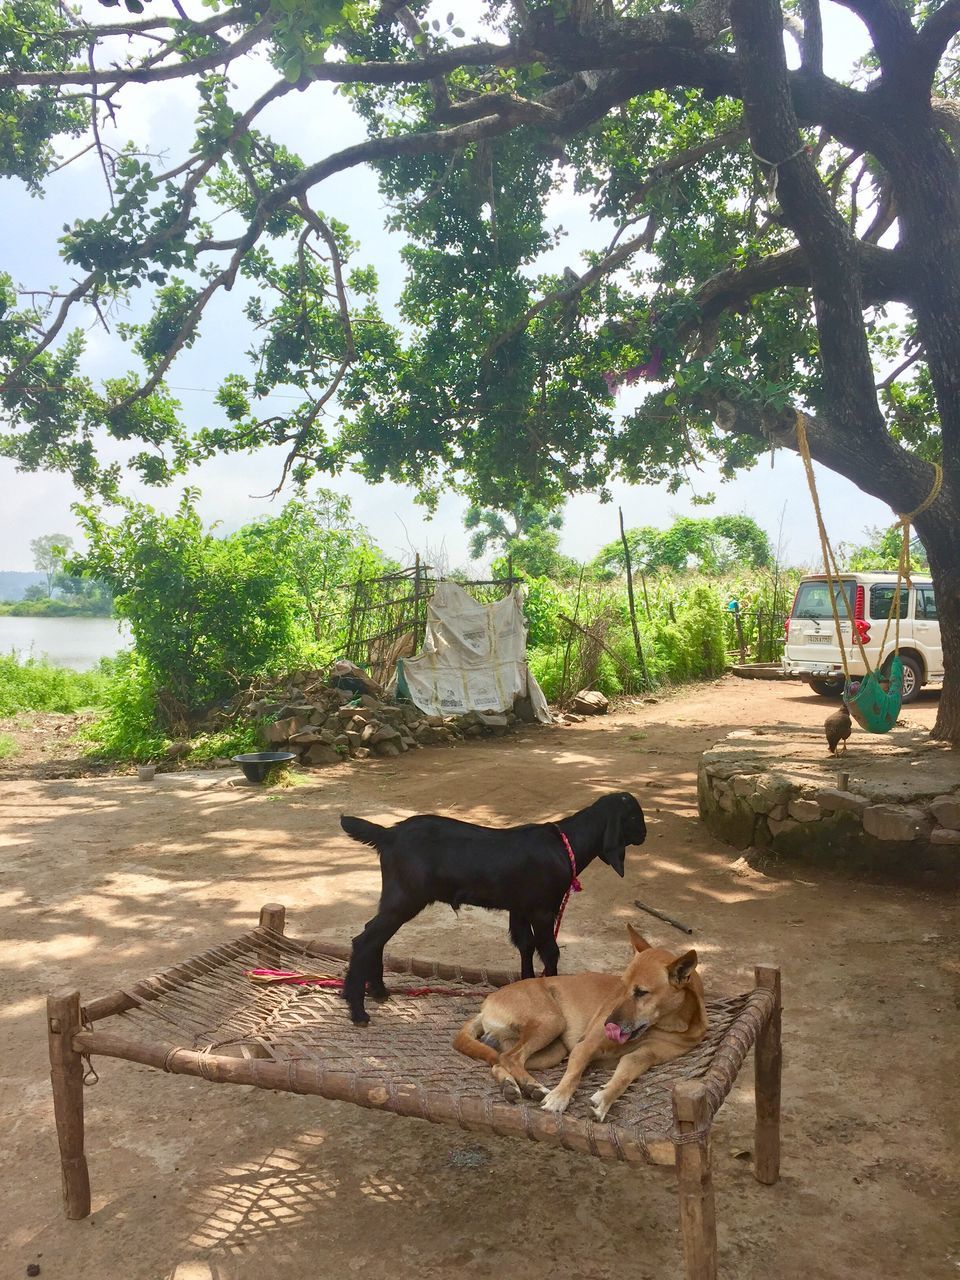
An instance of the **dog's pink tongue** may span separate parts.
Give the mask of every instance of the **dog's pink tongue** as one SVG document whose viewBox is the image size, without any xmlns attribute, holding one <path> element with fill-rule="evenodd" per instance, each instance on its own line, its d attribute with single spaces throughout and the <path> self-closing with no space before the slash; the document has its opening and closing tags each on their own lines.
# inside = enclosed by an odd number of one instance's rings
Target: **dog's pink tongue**
<svg viewBox="0 0 960 1280">
<path fill-rule="evenodd" d="M 606 1038 L 617 1043 L 622 1043 L 626 1041 L 628 1037 L 626 1031 L 618 1024 L 614 1022 L 609 1022 L 605 1024 L 605 1030 Z"/>
</svg>

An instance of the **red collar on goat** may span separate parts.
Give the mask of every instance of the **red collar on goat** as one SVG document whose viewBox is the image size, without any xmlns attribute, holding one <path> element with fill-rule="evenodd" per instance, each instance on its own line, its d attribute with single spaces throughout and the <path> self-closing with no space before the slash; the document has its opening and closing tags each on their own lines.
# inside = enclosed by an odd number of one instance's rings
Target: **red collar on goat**
<svg viewBox="0 0 960 1280">
<path fill-rule="evenodd" d="M 573 849 L 567 836 L 557 824 L 551 824 L 557 832 L 567 853 L 571 868 L 571 882 L 565 893 L 555 920 L 554 929 L 554 939 L 558 937 L 563 917 L 571 892 L 582 892 L 582 886 L 578 878 L 576 861 Z"/>
</svg>

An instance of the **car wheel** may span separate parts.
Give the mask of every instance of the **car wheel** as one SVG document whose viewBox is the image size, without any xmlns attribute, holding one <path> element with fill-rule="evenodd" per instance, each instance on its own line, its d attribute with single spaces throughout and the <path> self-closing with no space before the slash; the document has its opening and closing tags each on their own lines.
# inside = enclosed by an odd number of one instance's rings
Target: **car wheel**
<svg viewBox="0 0 960 1280">
<path fill-rule="evenodd" d="M 916 659 L 902 654 L 900 660 L 903 666 L 903 680 L 901 700 L 902 704 L 911 703 L 917 699 L 921 690 L 923 679 L 922 669 Z M 883 667 L 884 675 L 889 675 L 891 659 Z"/>
<path fill-rule="evenodd" d="M 834 679 L 811 679 L 810 686 L 813 691 L 820 696 L 825 697 L 838 697 L 842 694 L 844 687 L 844 682 L 843 678 L 836 678 Z"/>
</svg>

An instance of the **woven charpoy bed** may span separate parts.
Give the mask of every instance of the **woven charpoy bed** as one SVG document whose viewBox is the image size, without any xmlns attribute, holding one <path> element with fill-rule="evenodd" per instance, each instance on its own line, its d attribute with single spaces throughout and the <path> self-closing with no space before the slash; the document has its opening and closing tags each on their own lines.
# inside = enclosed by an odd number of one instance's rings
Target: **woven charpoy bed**
<svg viewBox="0 0 960 1280">
<path fill-rule="evenodd" d="M 48 1031 L 52 1079 L 67 1217 L 81 1219 L 90 1213 L 89 1181 L 83 1146 L 83 1085 L 97 1078 L 90 1059 L 96 1055 L 128 1060 L 212 1081 L 317 1095 L 481 1132 L 526 1138 L 607 1159 L 676 1166 L 687 1280 L 711 1280 L 716 1274 L 716 1237 L 709 1151 L 710 1128 L 751 1047 L 755 1046 L 755 1174 L 762 1183 L 776 1182 L 779 1169 L 780 1029 L 779 970 L 759 967 L 753 992 L 708 1002 L 711 1032 L 693 1052 L 644 1074 L 613 1107 L 605 1124 L 593 1121 L 585 1101 L 593 1089 L 581 1088 L 566 1114 L 557 1117 L 532 1103 L 506 1103 L 488 1071 L 454 1052 L 451 1039 L 488 990 L 516 979 L 516 974 L 385 956 L 393 998 L 375 1007 L 371 1025 L 358 1029 L 350 1021 L 338 990 L 310 985 L 264 985 L 250 979 L 251 968 L 283 969 L 334 980 L 342 977 L 350 949 L 333 943 L 295 941 L 284 934 L 284 908 L 271 904 L 262 909 L 258 928 L 157 975 L 81 1005 L 79 992 L 58 993 L 48 998 Z M 537 1075 L 551 1086 L 563 1072 L 560 1067 Z"/>
</svg>

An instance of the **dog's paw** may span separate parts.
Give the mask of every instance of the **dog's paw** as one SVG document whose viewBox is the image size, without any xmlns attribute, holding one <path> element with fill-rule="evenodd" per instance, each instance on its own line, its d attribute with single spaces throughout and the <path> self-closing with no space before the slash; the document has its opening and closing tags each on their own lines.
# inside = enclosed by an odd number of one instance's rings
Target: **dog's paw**
<svg viewBox="0 0 960 1280">
<path fill-rule="evenodd" d="M 605 1099 L 604 1092 L 601 1090 L 593 1094 L 590 1099 L 590 1109 L 596 1121 L 603 1122 L 609 1112 L 610 1104 Z"/>
<path fill-rule="evenodd" d="M 514 1079 L 508 1078 L 501 1081 L 500 1087 L 503 1098 L 508 1102 L 516 1104 L 520 1102 L 522 1095 L 520 1087 Z"/>
<path fill-rule="evenodd" d="M 562 1094 L 557 1087 L 547 1093 L 543 1099 L 541 1105 L 542 1109 L 558 1114 L 562 1114 L 566 1109 L 569 1103 L 569 1099 Z"/>
</svg>

